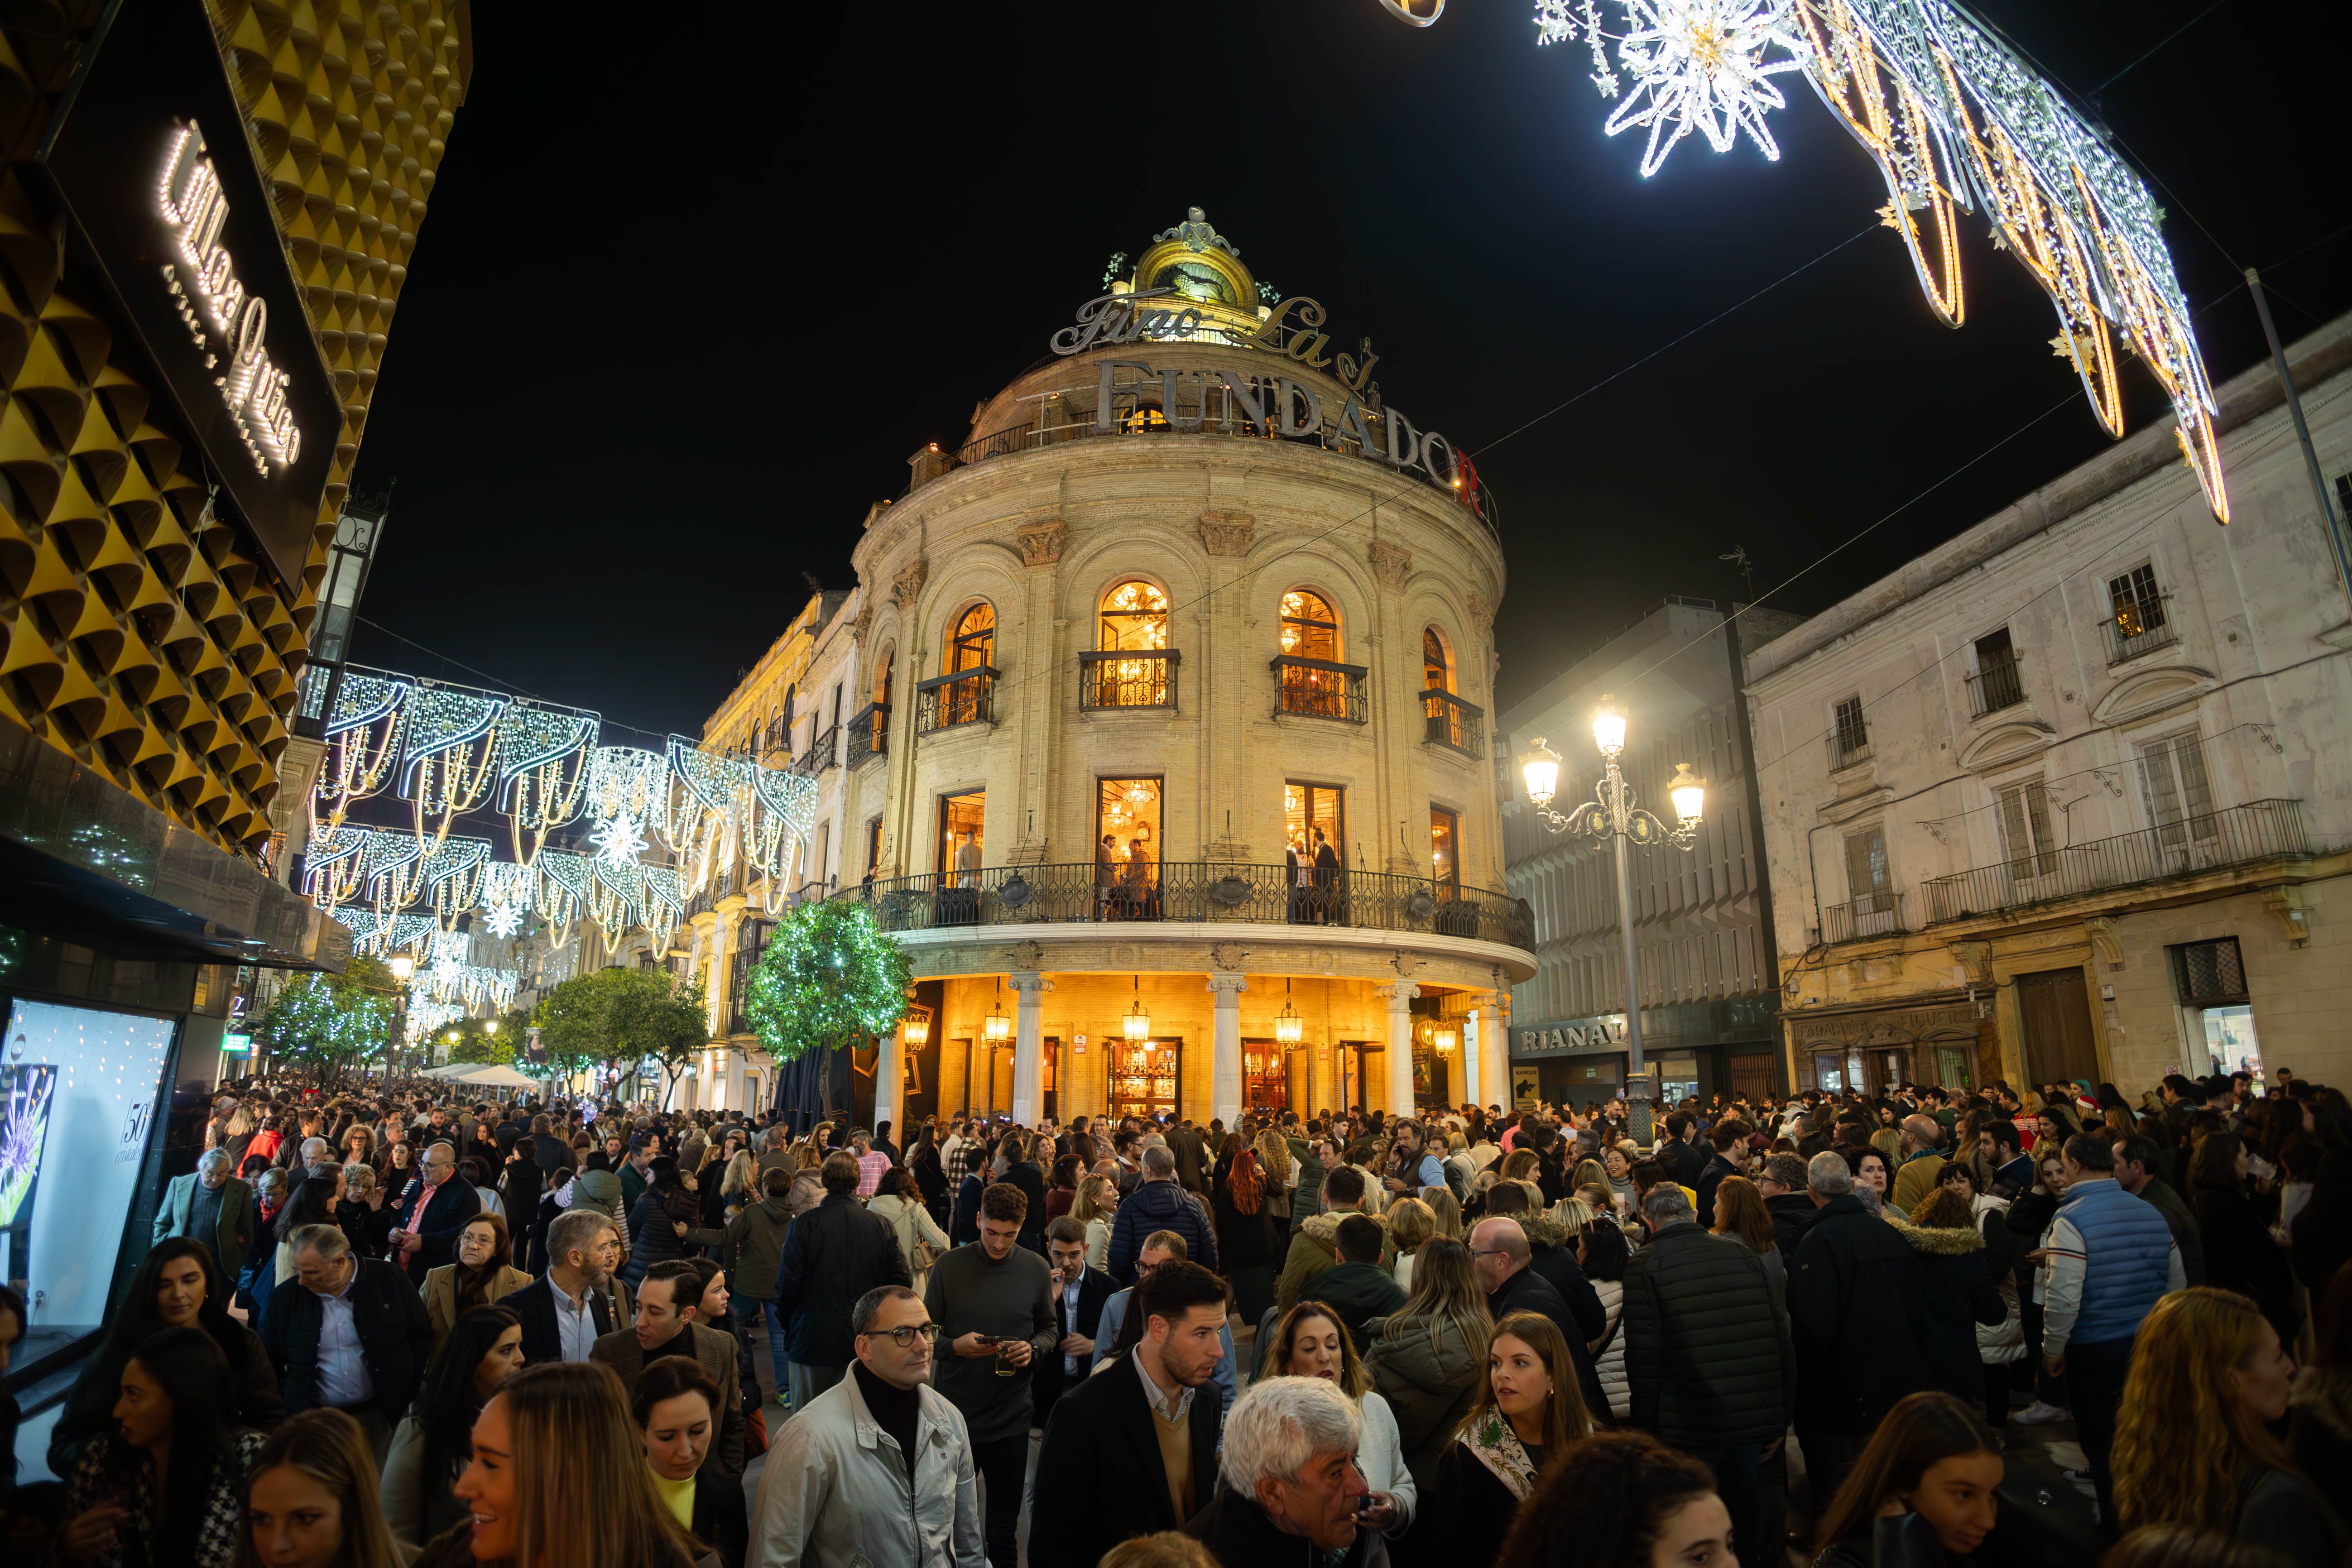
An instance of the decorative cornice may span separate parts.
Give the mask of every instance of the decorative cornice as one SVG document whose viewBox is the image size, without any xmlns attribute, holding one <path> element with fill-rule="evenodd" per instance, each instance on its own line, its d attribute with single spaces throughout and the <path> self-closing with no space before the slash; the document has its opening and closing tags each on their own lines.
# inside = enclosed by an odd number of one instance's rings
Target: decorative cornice
<svg viewBox="0 0 2352 1568">
<path fill-rule="evenodd" d="M 1473 629 L 1490 636 L 1496 607 L 1480 592 L 1474 590 L 1467 595 L 1467 606 Z"/>
<path fill-rule="evenodd" d="M 1067 529 L 1060 518 L 1052 518 L 1022 525 L 1015 531 L 1025 566 L 1033 568 L 1051 566 L 1058 563 L 1067 544 Z"/>
<path fill-rule="evenodd" d="M 1208 510 L 1200 514 L 1199 528 L 1204 550 L 1213 557 L 1245 557 L 1254 543 L 1255 518 L 1250 512 L 1223 510 Z"/>
<path fill-rule="evenodd" d="M 1375 539 L 1369 546 L 1368 559 L 1376 575 L 1382 584 L 1393 590 L 1402 591 L 1411 574 L 1412 556 L 1409 550 Z"/>
<path fill-rule="evenodd" d="M 890 595 L 893 604 L 902 609 L 914 607 L 928 577 L 928 563 L 926 557 L 917 556 L 912 563 L 896 574 L 892 582 Z"/>
</svg>

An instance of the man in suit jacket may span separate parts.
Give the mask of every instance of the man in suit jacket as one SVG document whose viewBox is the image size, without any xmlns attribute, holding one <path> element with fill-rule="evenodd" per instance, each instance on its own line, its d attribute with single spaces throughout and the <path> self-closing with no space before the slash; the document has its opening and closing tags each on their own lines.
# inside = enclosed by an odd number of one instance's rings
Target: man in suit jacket
<svg viewBox="0 0 2352 1568">
<path fill-rule="evenodd" d="M 1086 1226 L 1066 1214 L 1048 1223 L 1045 1232 L 1047 1258 L 1053 1268 L 1053 1290 L 1056 1325 L 1061 1337 L 1057 1353 L 1041 1359 L 1032 1377 L 1035 1425 L 1043 1429 L 1054 1406 L 1066 1392 L 1089 1375 L 1095 1358 L 1097 1338 L 1105 1302 L 1118 1289 L 1108 1273 L 1086 1265 Z"/>
<path fill-rule="evenodd" d="M 456 1241 L 465 1224 L 481 1212 L 480 1194 L 468 1183 L 457 1178 L 456 1151 L 448 1142 L 434 1142 L 425 1152 L 422 1170 L 404 1221 L 389 1234 L 394 1252 L 413 1280 L 421 1283 L 427 1270 L 454 1262 Z"/>
<path fill-rule="evenodd" d="M 288 1415 L 320 1406 L 341 1408 L 359 1422 L 382 1466 L 397 1421 L 407 1414 L 424 1373 L 434 1341 L 430 1320 L 419 1293 L 392 1264 L 354 1255 L 343 1232 L 330 1224 L 299 1227 L 287 1239 L 295 1274 L 271 1294 L 262 1318 L 260 1338 L 275 1367 Z"/>
<path fill-rule="evenodd" d="M 592 1349 L 591 1359 L 612 1366 L 630 1390 L 648 1362 L 665 1355 L 692 1355 L 719 1388 L 719 1436 L 714 1462 L 730 1477 L 740 1478 L 745 1459 L 744 1424 L 737 1367 L 737 1344 L 732 1335 L 696 1322 L 701 1291 L 700 1275 L 689 1261 L 673 1258 L 650 1268 L 638 1291 L 634 1326 L 602 1336 Z"/>
<path fill-rule="evenodd" d="M 1207 1194 L 1210 1164 L 1205 1134 L 1186 1121 L 1165 1133 L 1165 1142 L 1175 1160 L 1177 1183 L 1189 1192 Z"/>
<path fill-rule="evenodd" d="M 541 1278 L 498 1303 L 517 1313 L 521 1321 L 523 1354 L 526 1363 L 589 1361 L 596 1341 L 628 1325 L 635 1310 L 628 1286 L 615 1273 L 622 1256 L 619 1234 L 608 1215 L 597 1209 L 572 1209 L 558 1215 L 548 1227 L 549 1268 Z"/>
<path fill-rule="evenodd" d="M 184 1237 L 201 1241 L 213 1254 L 225 1277 L 234 1281 L 241 1271 L 255 1237 L 256 1219 L 250 1185 L 232 1173 L 235 1161 L 227 1150 L 215 1148 L 202 1154 L 195 1172 L 172 1180 L 153 1222 L 152 1242 Z"/>
<path fill-rule="evenodd" d="M 1134 1352 L 1068 1391 L 1054 1408 L 1038 1456 L 1032 1500 L 1030 1556 L 1037 1563 L 1091 1563 L 1124 1539 L 1181 1528 L 1215 1495 L 1221 1401 L 1202 1392 L 1219 1356 L 1225 1321 L 1223 1282 L 1207 1268 L 1177 1260 L 1147 1272 L 1136 1288 L 1136 1310 L 1146 1317 L 1146 1329 Z"/>
</svg>

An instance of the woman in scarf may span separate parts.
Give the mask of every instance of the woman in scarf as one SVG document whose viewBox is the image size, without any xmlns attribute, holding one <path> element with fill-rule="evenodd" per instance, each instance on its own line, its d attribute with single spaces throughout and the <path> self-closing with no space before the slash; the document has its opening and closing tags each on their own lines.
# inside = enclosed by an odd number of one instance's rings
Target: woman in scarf
<svg viewBox="0 0 2352 1568">
<path fill-rule="evenodd" d="M 1423 1486 L 1425 1526 L 1433 1541 L 1444 1542 L 1448 1560 L 1487 1564 L 1498 1556 L 1518 1508 L 1530 1496 L 1545 1461 L 1592 1431 L 1568 1346 L 1556 1325 L 1538 1312 L 1515 1312 L 1496 1322 L 1487 1343 L 1486 1372 L 1476 1400 L 1453 1442 L 1439 1458 L 1433 1482 Z"/>
</svg>

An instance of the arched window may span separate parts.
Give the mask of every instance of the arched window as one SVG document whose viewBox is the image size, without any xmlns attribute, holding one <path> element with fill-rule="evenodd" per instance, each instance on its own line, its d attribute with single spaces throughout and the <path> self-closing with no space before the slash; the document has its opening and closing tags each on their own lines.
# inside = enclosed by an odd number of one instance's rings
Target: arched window
<svg viewBox="0 0 2352 1568">
<path fill-rule="evenodd" d="M 1337 615 L 1322 596 L 1309 590 L 1295 589 L 1285 593 L 1281 599 L 1279 638 L 1283 655 L 1336 662 L 1339 659 L 1339 631 Z"/>
<path fill-rule="evenodd" d="M 996 621 L 992 605 L 984 601 L 971 606 L 958 618 L 951 632 L 946 654 L 946 674 L 955 674 L 992 665 L 993 641 Z"/>
<path fill-rule="evenodd" d="M 1424 628 L 1423 642 L 1424 689 L 1453 690 L 1454 687 L 1453 662 L 1443 638 L 1434 626 Z"/>
<path fill-rule="evenodd" d="M 892 700 L 895 662 L 895 646 L 885 645 L 876 664 L 872 702 L 877 710 L 887 710 Z"/>
<path fill-rule="evenodd" d="M 1081 657 L 1082 708 L 1168 707 L 1174 701 L 1173 654 L 1169 652 L 1170 605 L 1165 591 L 1148 582 L 1131 579 L 1113 585 L 1101 598 L 1098 610 L 1098 651 Z"/>
<path fill-rule="evenodd" d="M 1130 579 L 1113 587 L 1101 601 L 1099 648 L 1104 652 L 1139 649 L 1163 649 L 1168 647 L 1169 602 L 1164 591 L 1147 582 Z"/>
</svg>

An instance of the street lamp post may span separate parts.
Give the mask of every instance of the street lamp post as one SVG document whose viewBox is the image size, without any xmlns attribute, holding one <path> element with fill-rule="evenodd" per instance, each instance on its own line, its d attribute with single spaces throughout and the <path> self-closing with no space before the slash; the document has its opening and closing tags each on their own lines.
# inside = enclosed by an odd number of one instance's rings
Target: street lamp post
<svg viewBox="0 0 2352 1568">
<path fill-rule="evenodd" d="M 1668 845 L 1687 850 L 1694 842 L 1704 814 L 1706 783 L 1681 762 L 1667 788 L 1680 824 L 1670 829 L 1658 816 L 1635 804 L 1635 794 L 1622 773 L 1619 760 L 1625 744 L 1627 723 L 1623 709 L 1604 693 L 1593 718 L 1593 733 L 1603 763 L 1594 799 L 1581 804 L 1564 816 L 1551 809 L 1561 760 L 1538 736 L 1518 761 L 1528 794 L 1539 819 L 1549 830 L 1612 841 L 1627 995 L 1628 1129 L 1638 1142 L 1652 1140 L 1652 1116 L 1647 1068 L 1643 1058 L 1639 973 L 1630 893 L 1628 845 Z"/>
<path fill-rule="evenodd" d="M 397 984 L 393 1020 L 386 1045 L 385 1067 L 387 1093 L 393 1077 L 399 1040 L 404 1029 L 409 982 L 415 973 L 415 962 L 412 956 L 404 952 L 391 957 L 389 967 Z"/>
</svg>

